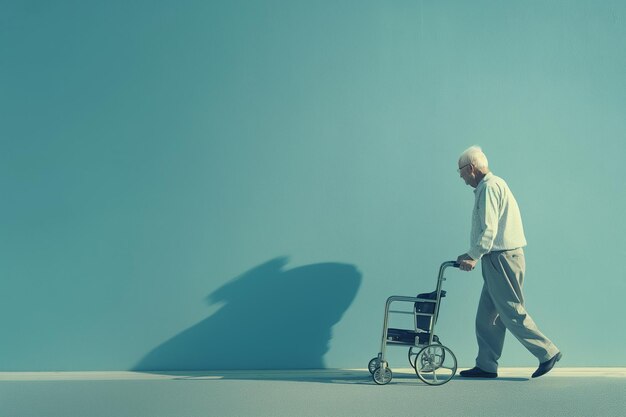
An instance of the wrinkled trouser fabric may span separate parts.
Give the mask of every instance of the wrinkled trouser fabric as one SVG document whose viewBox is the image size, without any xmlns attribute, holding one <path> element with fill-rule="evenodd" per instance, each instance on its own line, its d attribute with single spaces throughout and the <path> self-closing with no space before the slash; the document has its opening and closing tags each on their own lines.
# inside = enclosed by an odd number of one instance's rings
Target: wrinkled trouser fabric
<svg viewBox="0 0 626 417">
<path fill-rule="evenodd" d="M 522 291 L 525 268 L 525 262 L 523 248 L 506 251 L 492 252 L 483 257 L 481 263 L 484 282 L 476 317 L 476 333 L 479 350 L 475 365 L 487 372 L 497 372 L 498 360 L 501 355 L 507 328 L 541 363 L 551 359 L 559 350 L 544 334 L 540 332 L 535 323 L 524 307 L 524 300 Z"/>
</svg>

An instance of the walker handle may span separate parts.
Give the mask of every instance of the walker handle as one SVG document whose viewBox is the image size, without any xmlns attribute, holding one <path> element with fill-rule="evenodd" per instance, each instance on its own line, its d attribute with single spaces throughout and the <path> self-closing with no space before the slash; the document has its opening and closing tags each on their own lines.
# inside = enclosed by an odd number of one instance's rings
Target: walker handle
<svg viewBox="0 0 626 417">
<path fill-rule="evenodd" d="M 460 263 L 456 262 L 457 261 L 453 261 L 453 264 L 451 266 L 455 268 L 459 268 L 460 267 Z"/>
</svg>

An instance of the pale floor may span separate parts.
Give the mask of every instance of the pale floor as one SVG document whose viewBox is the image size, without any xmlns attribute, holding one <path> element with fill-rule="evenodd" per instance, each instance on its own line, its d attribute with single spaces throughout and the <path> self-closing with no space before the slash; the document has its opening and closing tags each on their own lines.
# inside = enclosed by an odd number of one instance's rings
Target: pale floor
<svg viewBox="0 0 626 417">
<path fill-rule="evenodd" d="M 499 370 L 500 377 L 492 380 L 477 380 L 457 378 L 442 386 L 432 387 L 420 382 L 410 369 L 395 370 L 393 381 L 384 387 L 373 383 L 367 370 L 257 371 L 229 371 L 162 373 L 105 372 L 17 373 L 0 373 L 0 417 L 166 417 L 182 417 L 343 416 L 457 416 L 504 417 L 509 416 L 626 417 L 626 368 L 556 368 L 549 374 L 537 379 L 529 379 L 534 368 L 505 368 Z"/>
</svg>

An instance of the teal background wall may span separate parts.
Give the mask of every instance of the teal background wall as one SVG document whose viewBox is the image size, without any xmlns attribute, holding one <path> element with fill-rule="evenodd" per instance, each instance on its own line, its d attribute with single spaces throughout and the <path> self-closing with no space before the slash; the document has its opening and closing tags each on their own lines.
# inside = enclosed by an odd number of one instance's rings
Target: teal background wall
<svg viewBox="0 0 626 417">
<path fill-rule="evenodd" d="M 81 370 L 306 367 L 363 367 L 378 352 L 385 298 L 393 294 L 409 295 L 433 290 L 439 264 L 466 251 L 473 195 L 455 171 L 458 154 L 472 144 L 482 144 L 494 172 L 507 180 L 521 206 L 527 237 L 526 305 L 540 327 L 565 353 L 563 366 L 626 366 L 624 317 L 626 201 L 624 182 L 626 147 L 626 3 L 618 1 L 472 1 L 160 1 L 0 1 L 0 295 L 0 370 Z M 473 320 L 481 285 L 480 273 L 450 271 L 437 334 L 458 356 L 460 366 L 472 366 L 475 354 Z M 509 334 L 501 364 L 505 366 L 533 366 L 537 363 Z M 391 367 L 407 367 L 404 348 L 394 350 Z"/>
</svg>

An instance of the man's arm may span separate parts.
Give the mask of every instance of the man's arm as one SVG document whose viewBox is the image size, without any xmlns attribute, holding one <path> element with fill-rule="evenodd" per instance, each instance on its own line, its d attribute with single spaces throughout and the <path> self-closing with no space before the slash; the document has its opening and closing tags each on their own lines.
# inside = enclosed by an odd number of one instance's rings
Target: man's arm
<svg viewBox="0 0 626 417">
<path fill-rule="evenodd" d="M 497 188 L 487 185 L 479 197 L 478 219 L 480 232 L 475 242 L 473 242 L 471 247 L 467 254 L 474 260 L 478 260 L 490 251 L 498 231 L 499 215 L 499 198 Z"/>
<path fill-rule="evenodd" d="M 457 258 L 461 270 L 470 271 L 475 267 L 479 259 L 490 251 L 493 245 L 494 240 L 498 230 L 499 214 L 499 200 L 497 191 L 494 187 L 486 186 L 478 197 L 479 201 L 477 212 L 480 232 L 476 241 L 472 243 L 470 250 L 466 253 L 461 255 Z"/>
</svg>

